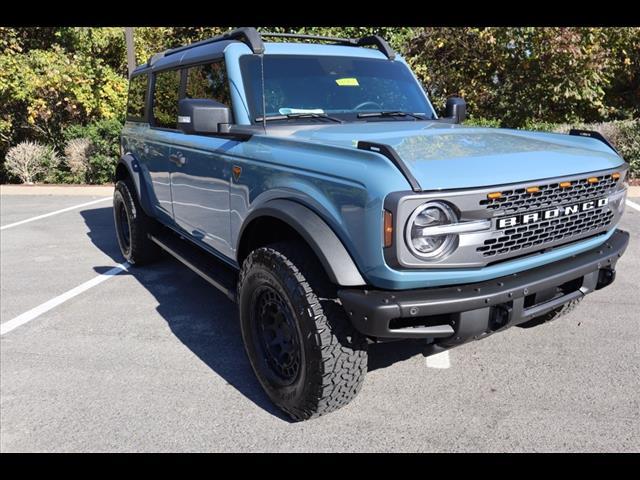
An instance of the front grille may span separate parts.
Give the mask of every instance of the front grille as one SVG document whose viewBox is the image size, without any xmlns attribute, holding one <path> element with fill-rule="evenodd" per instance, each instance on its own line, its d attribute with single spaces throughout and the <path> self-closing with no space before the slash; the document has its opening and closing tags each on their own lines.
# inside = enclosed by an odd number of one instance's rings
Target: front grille
<svg viewBox="0 0 640 480">
<path fill-rule="evenodd" d="M 480 200 L 479 204 L 490 210 L 503 210 L 505 215 L 510 215 L 516 213 L 535 211 L 535 210 L 575 203 L 601 197 L 607 196 L 616 185 L 617 180 L 613 179 L 611 174 L 596 177 L 598 183 L 589 183 L 587 178 L 570 181 L 571 186 L 562 188 L 558 182 L 545 185 L 535 185 L 540 189 L 535 193 L 529 193 L 523 188 L 501 191 L 501 198 Z"/>
<path fill-rule="evenodd" d="M 426 268 L 435 269 L 458 268 L 480 268 L 548 251 L 557 247 L 588 240 L 612 230 L 619 219 L 624 207 L 626 165 L 614 169 L 591 172 L 574 175 L 483 188 L 427 192 L 420 194 L 399 194 L 385 199 L 385 208 L 396 212 L 399 225 L 405 225 L 415 209 L 429 201 L 445 201 L 454 206 L 459 212 L 461 222 L 490 220 L 492 227 L 482 230 L 459 234 L 457 247 L 449 256 L 437 261 L 427 262 L 414 256 L 407 246 L 405 240 L 406 228 L 398 228 L 395 233 L 398 247 L 395 252 L 385 250 L 386 258 L 393 264 L 405 268 Z M 503 198 L 491 199 L 496 192 L 500 192 Z"/>
<path fill-rule="evenodd" d="M 569 215 L 533 224 L 504 229 L 502 236 L 485 240 L 483 245 L 477 248 L 477 252 L 481 252 L 484 257 L 506 254 L 523 250 L 553 242 L 557 242 L 572 237 L 581 236 L 591 231 L 596 231 L 608 225 L 615 214 L 607 207 Z"/>
</svg>

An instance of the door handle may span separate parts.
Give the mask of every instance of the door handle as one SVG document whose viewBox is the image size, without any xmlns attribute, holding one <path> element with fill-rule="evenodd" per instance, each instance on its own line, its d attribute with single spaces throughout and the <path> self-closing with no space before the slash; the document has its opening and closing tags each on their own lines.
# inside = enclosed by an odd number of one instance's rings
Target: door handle
<svg viewBox="0 0 640 480">
<path fill-rule="evenodd" d="M 180 153 L 176 153 L 178 154 L 172 154 L 169 156 L 169 160 L 179 166 L 183 166 L 186 162 L 186 158 Z"/>
</svg>

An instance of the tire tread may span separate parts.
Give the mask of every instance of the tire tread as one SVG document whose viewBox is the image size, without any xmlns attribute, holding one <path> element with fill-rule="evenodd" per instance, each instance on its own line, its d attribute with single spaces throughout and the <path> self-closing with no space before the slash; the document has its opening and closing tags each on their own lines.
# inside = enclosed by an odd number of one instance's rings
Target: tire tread
<svg viewBox="0 0 640 480">
<path fill-rule="evenodd" d="M 132 217 L 130 221 L 130 240 L 131 250 L 129 256 L 124 255 L 130 263 L 137 265 L 142 265 L 150 263 L 157 259 L 161 254 L 161 249 L 152 241 L 148 237 L 149 234 L 157 231 L 158 225 L 156 221 L 145 213 L 141 207 L 136 194 L 132 192 L 132 186 L 130 180 L 121 180 L 116 183 L 114 197 L 118 192 L 127 203 Z"/>
<path fill-rule="evenodd" d="M 341 306 L 336 301 L 335 287 L 329 282 L 320 265 L 311 252 L 299 243 L 283 242 L 254 250 L 243 263 L 238 282 L 238 292 L 242 291 L 244 280 L 257 262 L 270 266 L 276 275 L 288 284 L 289 291 L 294 293 L 294 305 L 305 305 L 309 310 L 306 316 L 315 323 L 316 344 L 319 348 L 320 362 L 310 362 L 307 375 L 315 381 L 311 384 L 310 393 L 299 407 L 278 405 L 294 419 L 303 420 L 314 418 L 336 410 L 349 403 L 360 391 L 366 374 L 368 361 L 365 338 L 354 329 Z"/>
</svg>

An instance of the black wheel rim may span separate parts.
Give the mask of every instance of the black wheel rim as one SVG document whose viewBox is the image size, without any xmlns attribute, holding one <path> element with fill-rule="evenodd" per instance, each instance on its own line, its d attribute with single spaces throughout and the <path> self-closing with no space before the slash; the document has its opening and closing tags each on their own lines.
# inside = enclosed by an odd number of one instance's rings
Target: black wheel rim
<svg viewBox="0 0 640 480">
<path fill-rule="evenodd" d="M 123 203 L 120 203 L 118 207 L 118 213 L 117 215 L 119 228 L 120 238 L 124 250 L 127 251 L 129 250 L 130 242 L 130 229 L 129 218 L 125 207 Z"/>
<path fill-rule="evenodd" d="M 262 286 L 255 293 L 253 322 L 255 344 L 260 350 L 263 363 L 262 367 L 273 375 L 269 375 L 278 385 L 290 385 L 297 379 L 300 372 L 301 356 L 301 350 L 298 332 L 291 310 L 280 294 L 270 286 Z"/>
</svg>

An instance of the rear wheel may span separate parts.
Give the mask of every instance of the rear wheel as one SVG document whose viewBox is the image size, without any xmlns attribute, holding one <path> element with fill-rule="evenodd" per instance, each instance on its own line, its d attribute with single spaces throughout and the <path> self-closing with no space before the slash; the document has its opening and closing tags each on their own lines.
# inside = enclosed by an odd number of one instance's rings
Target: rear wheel
<svg viewBox="0 0 640 480">
<path fill-rule="evenodd" d="M 327 279 L 321 266 L 309 249 L 303 243 L 285 242 L 253 250 L 243 263 L 238 284 L 241 329 L 246 351 L 253 369 L 266 393 L 276 405 L 297 421 L 313 418 L 335 410 L 349 403 L 360 391 L 367 369 L 366 339 L 353 328 L 342 307 L 336 302 L 335 288 Z"/>
<path fill-rule="evenodd" d="M 141 208 L 135 192 L 131 187 L 130 181 L 121 180 L 116 183 L 113 202 L 114 220 L 117 238 L 121 253 L 129 263 L 142 265 L 150 262 L 158 258 L 161 252 L 159 247 L 149 239 L 148 235 L 156 232 L 158 228 L 157 222 L 146 214 Z"/>
</svg>

